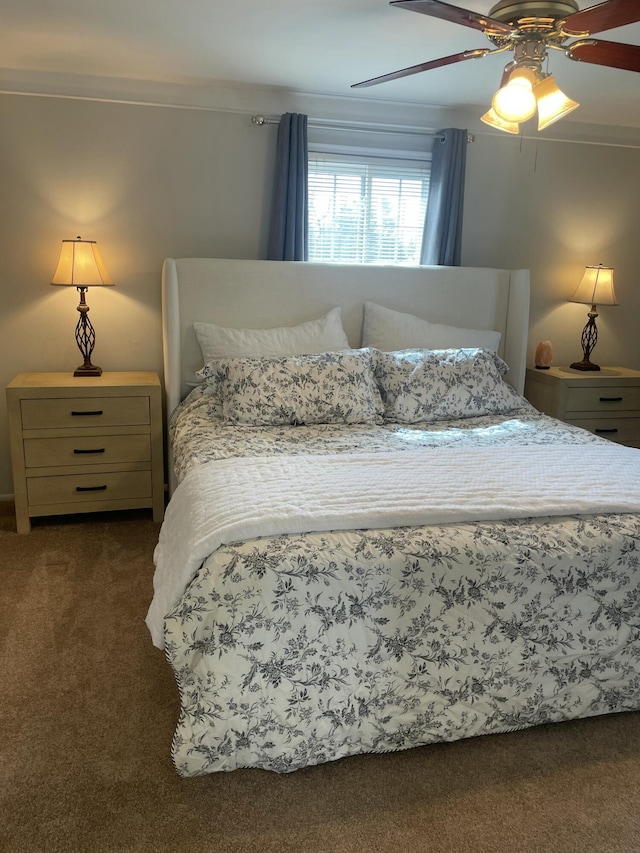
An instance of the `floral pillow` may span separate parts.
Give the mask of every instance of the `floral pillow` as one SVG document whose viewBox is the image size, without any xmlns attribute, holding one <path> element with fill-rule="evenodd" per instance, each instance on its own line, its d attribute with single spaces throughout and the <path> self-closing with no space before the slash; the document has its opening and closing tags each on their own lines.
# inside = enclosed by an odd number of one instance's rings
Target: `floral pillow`
<svg viewBox="0 0 640 853">
<path fill-rule="evenodd" d="M 365 349 L 359 350 L 267 358 L 260 357 L 224 358 L 208 363 L 198 374 L 199 378 L 218 384 L 221 392 L 223 417 L 230 424 L 275 425 L 381 423 L 383 408 L 381 396 L 375 380 L 375 351 Z"/>
<path fill-rule="evenodd" d="M 380 352 L 377 359 L 376 376 L 384 404 L 384 415 L 386 421 L 409 424 L 461 419 L 492 414 L 506 414 L 527 405 L 525 400 L 502 379 L 509 367 L 495 353 L 479 348 L 464 348 L 443 350 L 410 350 L 391 352 Z"/>
</svg>

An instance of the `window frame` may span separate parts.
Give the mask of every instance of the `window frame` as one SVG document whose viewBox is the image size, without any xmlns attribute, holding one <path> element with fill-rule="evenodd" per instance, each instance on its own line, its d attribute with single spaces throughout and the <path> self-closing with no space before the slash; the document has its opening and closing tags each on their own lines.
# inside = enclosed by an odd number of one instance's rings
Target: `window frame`
<svg viewBox="0 0 640 853">
<path fill-rule="evenodd" d="M 338 263 L 400 265 L 416 265 L 420 263 L 420 253 L 430 180 L 431 154 L 427 152 L 399 151 L 394 149 L 376 149 L 325 144 L 309 147 L 308 160 L 309 171 L 308 186 L 308 258 L 313 263 Z M 348 250 L 342 252 L 333 245 L 316 250 L 313 217 L 313 181 L 317 165 L 324 163 L 328 165 L 344 165 L 345 180 L 351 165 L 366 187 L 366 193 L 360 193 L 362 207 L 356 228 L 358 233 L 349 247 L 348 241 L 348 225 L 341 235 Z M 372 192 L 372 183 L 377 181 L 420 178 L 421 186 L 419 193 L 403 192 L 403 187 L 385 198 L 383 191 Z M 400 220 L 407 215 L 407 207 L 417 200 L 421 208 L 418 219 L 406 226 L 407 234 L 413 234 L 414 239 L 404 240 L 404 247 L 413 242 L 412 256 L 402 258 L 403 250 Z M 390 217 L 395 218 L 393 247 L 384 250 L 381 219 L 381 209 L 390 199 L 395 211 Z M 378 205 L 378 234 L 373 233 L 370 227 L 372 212 Z M 326 231 L 325 240 L 330 242 L 340 237 L 340 230 Z M 339 168 L 327 173 L 340 176 Z M 336 193 L 334 189 L 332 204 L 336 204 Z M 385 227 L 391 227 L 388 219 Z M 377 241 L 378 251 L 373 248 Z"/>
</svg>

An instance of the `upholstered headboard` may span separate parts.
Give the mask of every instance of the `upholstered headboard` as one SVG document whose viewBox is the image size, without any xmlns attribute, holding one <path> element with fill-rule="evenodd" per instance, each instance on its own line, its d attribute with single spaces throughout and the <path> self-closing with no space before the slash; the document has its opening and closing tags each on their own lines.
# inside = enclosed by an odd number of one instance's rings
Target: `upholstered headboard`
<svg viewBox="0 0 640 853">
<path fill-rule="evenodd" d="M 197 320 L 234 328 L 268 328 L 291 325 L 318 318 L 335 306 L 341 306 L 344 327 L 352 347 L 360 346 L 364 301 L 372 301 L 395 310 L 414 314 L 429 321 L 468 328 L 501 331 L 502 337 L 499 353 L 511 368 L 506 378 L 521 393 L 524 387 L 529 306 L 529 270 L 510 271 L 484 268 L 369 266 L 202 258 L 166 259 L 163 264 L 162 288 L 164 375 L 168 413 L 172 410 L 186 394 L 202 362 L 192 323 Z"/>
</svg>

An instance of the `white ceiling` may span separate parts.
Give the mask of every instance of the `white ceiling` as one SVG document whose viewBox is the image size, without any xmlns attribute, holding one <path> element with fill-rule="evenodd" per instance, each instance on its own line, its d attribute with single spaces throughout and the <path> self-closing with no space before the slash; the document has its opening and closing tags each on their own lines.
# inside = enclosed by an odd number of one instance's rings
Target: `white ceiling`
<svg viewBox="0 0 640 853">
<path fill-rule="evenodd" d="M 205 86 L 224 81 L 286 88 L 300 92 L 382 99 L 389 101 L 486 109 L 510 54 L 504 54 L 465 62 L 362 90 L 350 90 L 351 83 L 468 49 L 492 46 L 480 31 L 390 6 L 385 0 L 142 0 L 3 0 L 0 33 L 0 71 L 46 76 L 53 74 L 127 79 Z M 552 50 L 549 67 L 560 87 L 582 106 L 568 118 L 587 123 L 640 127 L 640 74 L 573 62 Z M 602 34 L 606 40 L 640 44 L 640 23 Z M 448 0 L 453 4 L 486 14 L 493 3 L 489 0 Z M 595 4 L 596 0 L 579 0 L 581 9 Z"/>
</svg>

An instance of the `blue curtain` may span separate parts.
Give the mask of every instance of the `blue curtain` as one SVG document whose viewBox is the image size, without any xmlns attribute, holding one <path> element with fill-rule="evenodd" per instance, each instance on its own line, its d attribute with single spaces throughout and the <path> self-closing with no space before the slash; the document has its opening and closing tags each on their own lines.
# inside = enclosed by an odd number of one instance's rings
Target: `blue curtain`
<svg viewBox="0 0 640 853">
<path fill-rule="evenodd" d="M 451 128 L 447 128 L 438 132 L 434 143 L 427 208 L 421 255 L 421 264 L 454 266 L 461 264 L 461 248 L 467 137 L 467 130 Z"/>
<path fill-rule="evenodd" d="M 307 261 L 308 225 L 307 196 L 308 166 L 308 158 L 307 115 L 286 112 L 281 118 L 278 130 L 274 195 L 267 256 L 268 260 Z"/>
</svg>

